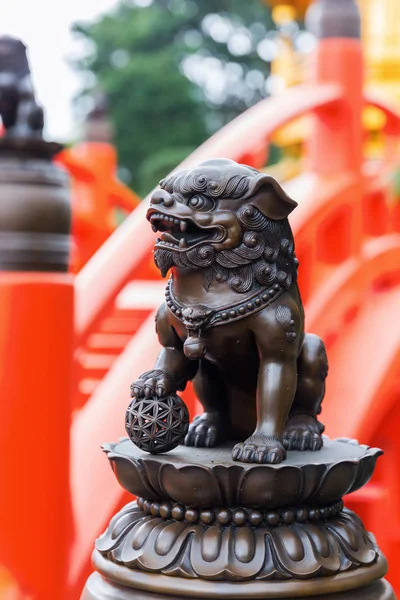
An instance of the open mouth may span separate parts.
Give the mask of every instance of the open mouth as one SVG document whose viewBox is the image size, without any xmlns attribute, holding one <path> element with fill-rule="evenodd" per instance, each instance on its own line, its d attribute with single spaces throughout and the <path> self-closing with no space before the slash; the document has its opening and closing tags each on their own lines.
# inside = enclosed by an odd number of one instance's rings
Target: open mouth
<svg viewBox="0 0 400 600">
<path fill-rule="evenodd" d="M 158 244 L 175 247 L 183 250 L 204 241 L 216 241 L 221 238 L 221 233 L 218 228 L 214 227 L 208 228 L 200 228 L 190 219 L 180 219 L 172 216 L 168 216 L 161 213 L 153 213 L 149 218 L 153 231 L 157 231 L 162 232 L 161 238 L 157 242 Z"/>
</svg>

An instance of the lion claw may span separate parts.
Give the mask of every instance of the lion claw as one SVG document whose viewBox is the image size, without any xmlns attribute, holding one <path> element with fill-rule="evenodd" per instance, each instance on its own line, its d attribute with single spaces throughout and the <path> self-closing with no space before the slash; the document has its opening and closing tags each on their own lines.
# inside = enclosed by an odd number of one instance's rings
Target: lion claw
<svg viewBox="0 0 400 600">
<path fill-rule="evenodd" d="M 316 418 L 309 415 L 302 415 L 298 414 L 290 418 L 286 426 L 283 443 L 287 450 L 297 450 L 304 451 L 306 450 L 317 451 L 321 449 L 323 444 L 322 437 L 322 433 L 324 429 L 324 425 L 322 423 L 318 422 Z"/>
<path fill-rule="evenodd" d="M 211 448 L 216 446 L 221 441 L 222 433 L 222 428 L 219 424 L 220 418 L 210 413 L 204 413 L 203 415 L 196 417 L 189 427 L 189 429 L 184 442 L 186 446 L 203 447 Z"/>
<path fill-rule="evenodd" d="M 131 396 L 139 399 L 144 398 L 148 399 L 156 397 L 161 398 L 176 391 L 171 379 L 166 376 L 166 374 L 161 371 L 157 371 L 156 373 L 153 372 L 145 373 L 137 380 L 131 384 Z"/>
<path fill-rule="evenodd" d="M 256 434 L 244 442 L 236 444 L 233 449 L 232 456 L 233 460 L 247 463 L 270 464 L 277 464 L 283 461 L 286 457 L 286 452 L 284 447 L 278 437 L 272 436 L 268 436 L 261 434 Z"/>
</svg>

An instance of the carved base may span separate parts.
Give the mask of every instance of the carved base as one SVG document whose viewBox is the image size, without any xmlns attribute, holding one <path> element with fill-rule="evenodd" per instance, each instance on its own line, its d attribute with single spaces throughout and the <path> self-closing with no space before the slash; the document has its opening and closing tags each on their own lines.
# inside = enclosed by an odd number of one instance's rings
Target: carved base
<svg viewBox="0 0 400 600">
<path fill-rule="evenodd" d="M 386 561 L 356 515 L 345 509 L 333 518 L 285 524 L 281 521 L 275 525 L 251 526 L 248 521 L 239 526 L 229 523 L 224 526 L 217 523 L 211 526 L 174 519 L 168 510 L 167 518 L 145 514 L 134 502 L 129 504 L 113 518 L 106 532 L 97 540 L 93 560 L 94 567 L 106 580 L 89 582 L 83 598 L 134 598 L 171 597 L 188 598 L 193 596 L 201 598 L 302 598 L 316 596 L 320 598 L 333 594 L 338 598 L 367 598 L 378 600 L 379 596 L 367 596 L 370 591 L 379 592 L 382 598 L 392 598 L 389 584 L 369 585 L 384 576 L 387 570 Z M 354 596 L 354 591 L 366 586 L 370 588 L 367 595 Z M 154 503 L 147 502 L 147 508 L 155 512 Z M 175 516 L 181 517 L 177 510 Z"/>
<path fill-rule="evenodd" d="M 168 455 L 150 456 L 144 454 L 125 441 L 105 448 L 118 479 L 125 488 L 143 497 L 125 506 L 111 521 L 105 533 L 97 540 L 92 562 L 99 575 L 93 575 L 88 581 L 81 600 L 185 599 L 192 598 L 257 599 L 327 598 L 341 600 L 387 600 L 395 598 L 388 583 L 380 581 L 387 571 L 386 560 L 380 553 L 372 535 L 367 533 L 358 516 L 343 507 L 341 496 L 362 486 L 371 476 L 379 451 L 353 442 L 325 440 L 324 450 L 318 452 L 290 453 L 287 461 L 279 465 L 231 464 L 230 448 L 190 451 L 180 448 Z"/>
<path fill-rule="evenodd" d="M 378 558 L 378 549 L 373 539 L 365 530 L 359 518 L 352 511 L 345 510 L 331 518 L 307 520 L 300 522 L 295 520 L 296 511 L 254 511 L 219 509 L 214 524 L 192 523 L 185 519 L 194 520 L 199 512 L 194 509 L 168 511 L 168 504 L 163 505 L 169 513 L 166 518 L 144 513 L 134 502 L 129 504 L 113 518 L 107 530 L 96 542 L 96 548 L 107 561 L 100 564 L 106 577 L 113 573 L 114 563 L 135 570 L 184 578 L 190 586 L 190 579 L 214 581 L 267 581 L 322 578 L 376 565 Z M 248 519 L 256 516 L 263 516 L 263 525 L 252 526 Z M 315 509 L 299 508 L 298 513 L 307 518 L 307 513 L 316 513 Z M 236 525 L 228 520 L 229 512 L 237 523 L 241 518 L 241 525 Z M 276 523 L 269 525 L 264 523 L 272 515 Z M 222 516 L 227 520 L 223 526 L 217 520 Z M 376 578 L 383 575 L 385 571 L 378 571 Z M 290 515 L 290 525 L 283 520 Z M 212 517 L 212 510 L 203 511 Z"/>
</svg>

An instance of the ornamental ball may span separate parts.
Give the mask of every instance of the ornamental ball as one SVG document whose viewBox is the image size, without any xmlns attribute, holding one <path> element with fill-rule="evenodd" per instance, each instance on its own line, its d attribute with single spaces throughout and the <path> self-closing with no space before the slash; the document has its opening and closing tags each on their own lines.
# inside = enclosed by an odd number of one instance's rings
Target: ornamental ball
<svg viewBox="0 0 400 600">
<path fill-rule="evenodd" d="M 162 398 L 134 398 L 126 410 L 125 428 L 130 439 L 140 449 L 153 454 L 168 452 L 183 443 L 189 427 L 189 412 L 183 400 L 177 394 L 170 394 Z"/>
</svg>

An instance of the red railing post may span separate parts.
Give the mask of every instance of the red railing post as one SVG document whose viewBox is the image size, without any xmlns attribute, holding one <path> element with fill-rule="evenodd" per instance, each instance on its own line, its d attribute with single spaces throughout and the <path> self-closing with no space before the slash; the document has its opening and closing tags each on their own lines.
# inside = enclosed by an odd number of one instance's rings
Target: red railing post
<svg viewBox="0 0 400 600">
<path fill-rule="evenodd" d="M 341 199 L 341 205 L 324 221 L 316 232 L 312 243 L 315 250 L 311 266 L 313 280 L 318 281 L 323 270 L 341 262 L 349 257 L 358 255 L 364 239 L 362 208 L 362 199 L 364 191 L 363 170 L 363 126 L 362 122 L 363 100 L 363 51 L 360 36 L 360 16 L 355 0 L 317 0 L 309 9 L 306 18 L 308 29 L 317 36 L 317 45 L 310 62 L 309 79 L 316 85 L 336 84 L 341 90 L 341 102 L 334 106 L 327 106 L 313 111 L 313 128 L 308 139 L 306 161 L 309 171 L 317 177 L 315 188 L 319 188 L 341 176 L 350 176 L 353 182 Z"/>
<path fill-rule="evenodd" d="M 316 50 L 313 54 L 309 71 L 309 76 L 312 82 L 318 84 L 337 84 L 342 87 L 343 99 L 339 107 L 325 107 L 314 111 L 315 118 L 313 131 L 308 144 L 310 169 L 319 175 L 330 175 L 334 176 L 349 170 L 360 172 L 362 161 L 363 56 L 360 36 L 360 18 L 357 6 L 353 0 L 318 0 L 309 9 L 306 20 L 308 28 L 318 39 Z"/>
<path fill-rule="evenodd" d="M 118 180 L 117 175 L 117 152 L 112 142 L 113 134 L 113 128 L 108 115 L 107 100 L 103 94 L 97 94 L 95 100 L 95 107 L 88 115 L 85 124 L 83 141 L 72 147 L 63 151 L 56 160 L 68 170 L 72 178 L 72 230 L 74 241 L 74 250 L 71 263 L 71 271 L 77 272 L 81 269 L 108 238 L 118 225 L 116 211 L 118 209 L 128 214 L 139 204 L 140 200 L 136 194 Z"/>
</svg>

